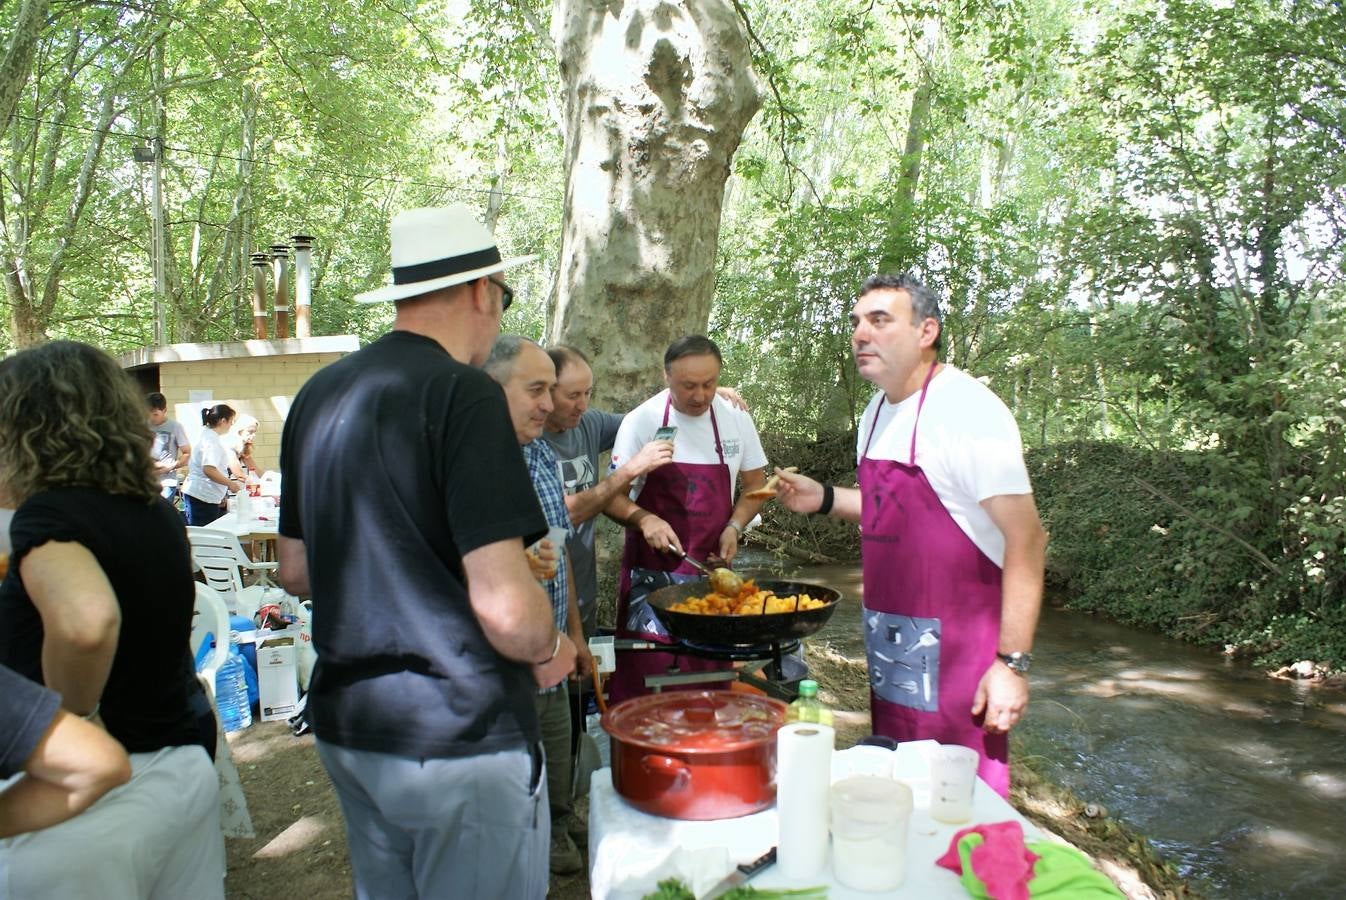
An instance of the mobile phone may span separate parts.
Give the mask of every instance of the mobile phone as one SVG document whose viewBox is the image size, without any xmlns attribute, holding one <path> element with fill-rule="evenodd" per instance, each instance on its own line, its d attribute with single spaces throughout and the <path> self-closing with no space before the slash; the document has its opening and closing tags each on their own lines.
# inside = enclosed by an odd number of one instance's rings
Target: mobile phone
<svg viewBox="0 0 1346 900">
<path fill-rule="evenodd" d="M 677 426 L 662 426 L 655 431 L 654 440 L 667 440 L 672 441 L 677 433 Z"/>
</svg>

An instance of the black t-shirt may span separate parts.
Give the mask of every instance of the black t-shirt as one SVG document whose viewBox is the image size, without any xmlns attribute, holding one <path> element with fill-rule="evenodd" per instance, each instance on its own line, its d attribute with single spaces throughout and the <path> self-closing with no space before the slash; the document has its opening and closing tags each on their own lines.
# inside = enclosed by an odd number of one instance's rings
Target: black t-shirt
<svg viewBox="0 0 1346 900">
<path fill-rule="evenodd" d="M 320 370 L 299 392 L 287 418 L 281 449 L 282 488 L 280 533 L 305 542 L 313 606 L 313 638 L 318 657 L 308 707 L 315 735 L 324 741 L 355 749 L 417 757 L 446 757 L 492 752 L 539 740 L 530 667 L 504 658 L 489 645 L 470 606 L 461 558 L 474 549 L 509 538 L 530 542 L 544 535 L 547 525 L 531 485 L 501 388 L 480 370 L 456 362 L 435 340 L 396 330 L 363 349 Z"/>
<path fill-rule="evenodd" d="M 0 778 L 7 778 L 21 771 L 47 729 L 56 718 L 60 707 L 60 696 L 0 664 Z"/>
<path fill-rule="evenodd" d="M 79 543 L 94 556 L 115 592 L 122 619 L 117 648 L 99 707 L 106 729 L 132 753 L 203 743 L 200 716 L 210 709 L 195 675 L 189 644 L 194 605 L 194 587 L 189 547 L 180 516 L 168 502 L 157 496 L 152 501 L 108 494 L 91 488 L 73 487 L 48 490 L 31 497 L 18 508 L 10 526 L 12 548 L 9 573 L 0 587 L 0 662 L 29 679 L 43 683 L 41 656 L 44 633 L 42 621 L 19 577 L 21 562 L 30 551 L 52 541 Z"/>
</svg>

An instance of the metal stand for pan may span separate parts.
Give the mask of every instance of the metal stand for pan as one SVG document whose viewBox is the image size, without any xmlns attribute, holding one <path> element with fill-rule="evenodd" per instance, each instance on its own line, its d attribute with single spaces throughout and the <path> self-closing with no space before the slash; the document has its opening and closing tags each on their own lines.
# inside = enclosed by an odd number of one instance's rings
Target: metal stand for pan
<svg viewBox="0 0 1346 900">
<path fill-rule="evenodd" d="M 788 703 L 797 697 L 797 679 L 785 681 L 784 657 L 798 650 L 801 642 L 797 639 L 752 646 L 731 645 L 721 646 L 705 645 L 684 640 L 668 643 L 619 638 L 614 641 L 615 648 L 622 651 L 671 653 L 705 659 L 753 663 L 747 666 L 708 672 L 684 672 L 672 666 L 666 674 L 646 676 L 644 684 L 656 693 L 667 687 L 717 683 L 738 680 L 761 690 L 770 696 Z"/>
</svg>

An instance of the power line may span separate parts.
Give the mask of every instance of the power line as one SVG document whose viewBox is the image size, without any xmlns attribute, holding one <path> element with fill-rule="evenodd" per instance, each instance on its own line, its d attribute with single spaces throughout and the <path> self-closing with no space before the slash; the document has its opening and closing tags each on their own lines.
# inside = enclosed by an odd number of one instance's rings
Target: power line
<svg viewBox="0 0 1346 900">
<path fill-rule="evenodd" d="M 305 171 L 332 176 L 419 187 L 426 187 L 467 193 L 489 195 L 495 193 L 508 198 L 535 200 L 541 202 L 557 202 L 563 199 L 562 195 L 543 196 L 471 187 L 451 183 L 350 171 L 332 167 L 283 161 L 279 163 L 268 161 L 270 157 L 253 158 L 221 152 L 206 151 L 164 143 L 163 150 L 199 158 L 244 162 L 284 171 Z M 43 119 L 15 112 L 13 117 L 35 123 L 83 132 L 146 142 L 153 140 L 151 136 L 111 128 L 99 129 L 76 124 Z"/>
</svg>

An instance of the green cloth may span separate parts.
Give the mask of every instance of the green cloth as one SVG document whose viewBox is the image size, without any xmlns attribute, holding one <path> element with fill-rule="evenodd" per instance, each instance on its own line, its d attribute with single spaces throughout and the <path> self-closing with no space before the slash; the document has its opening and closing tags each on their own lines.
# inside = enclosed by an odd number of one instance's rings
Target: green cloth
<svg viewBox="0 0 1346 900">
<path fill-rule="evenodd" d="M 1033 877 L 1027 885 L 1030 897 L 1048 900 L 1112 900 L 1125 897 L 1107 876 L 1096 870 L 1085 856 L 1074 848 L 1050 842 L 1026 843 L 1026 848 L 1039 856 L 1033 867 Z M 990 900 L 985 886 L 973 871 L 970 857 L 972 850 L 985 840 L 980 833 L 969 833 L 958 841 L 958 851 L 962 866 L 961 882 L 970 895 L 981 900 Z"/>
</svg>

